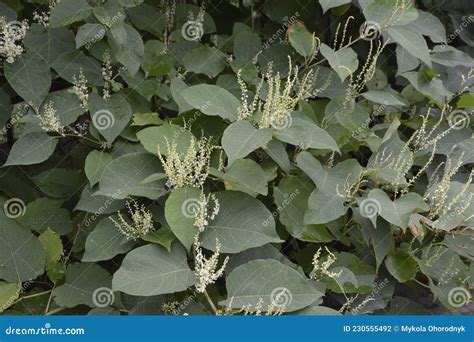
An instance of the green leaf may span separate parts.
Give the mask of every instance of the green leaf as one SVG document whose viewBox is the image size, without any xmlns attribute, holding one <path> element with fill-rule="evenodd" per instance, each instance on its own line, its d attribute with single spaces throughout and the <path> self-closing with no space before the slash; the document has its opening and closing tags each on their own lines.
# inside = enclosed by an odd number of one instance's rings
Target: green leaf
<svg viewBox="0 0 474 342">
<path fill-rule="evenodd" d="M 97 264 L 78 263 L 68 265 L 65 276 L 66 280 L 64 284 L 53 290 L 54 302 L 61 307 L 70 308 L 80 305 L 86 305 L 90 307 L 97 307 L 96 303 L 100 303 L 100 292 L 104 291 L 107 294 L 111 295 L 110 289 L 111 285 L 111 277 L 109 273 Z"/>
<path fill-rule="evenodd" d="M 206 84 L 198 84 L 200 85 L 191 86 L 184 89 L 180 93 L 186 102 L 194 108 L 199 109 L 202 113 L 213 116 L 219 116 L 225 119 L 236 120 L 238 116 L 238 108 L 242 105 L 236 97 L 226 90 L 218 86 Z"/>
<path fill-rule="evenodd" d="M 258 200 L 246 194 L 236 191 L 224 191 L 215 193 L 220 205 L 220 209 L 218 214 L 205 230 L 202 236 L 203 245 L 206 249 L 215 250 L 217 237 L 222 245 L 222 253 L 237 253 L 250 248 L 261 246 L 268 243 L 277 242 L 281 241 L 275 229 L 275 222 L 272 213 Z"/>
<path fill-rule="evenodd" d="M 83 177 L 78 170 L 72 170 L 60 168 L 54 168 L 54 169 L 43 172 L 33 177 L 35 182 L 42 192 L 53 198 L 70 198 L 82 185 L 84 180 Z"/>
<path fill-rule="evenodd" d="M 269 179 L 260 165 L 252 160 L 248 159 L 238 159 L 229 166 L 224 173 L 214 169 L 211 173 L 223 180 L 227 189 L 241 191 L 247 193 L 255 198 L 259 194 L 266 196 L 268 192 L 267 186 Z"/>
<path fill-rule="evenodd" d="M 151 175 L 162 171 L 162 167 L 159 159 L 155 156 L 150 155 L 146 153 L 130 153 L 122 156 L 114 160 L 105 167 L 99 185 L 99 191 L 95 193 L 99 195 L 111 197 L 115 199 L 124 199 L 130 196 L 140 196 L 152 199 L 156 199 L 165 194 L 164 184 L 164 180 L 143 184 L 142 181 Z"/>
<path fill-rule="evenodd" d="M 39 240 L 46 254 L 46 263 L 58 262 L 63 254 L 63 245 L 60 236 L 56 232 L 49 228 L 48 228 L 39 236 Z"/>
<path fill-rule="evenodd" d="M 3 167 L 14 165 L 29 165 L 41 163 L 49 158 L 53 153 L 58 141 L 54 138 L 43 132 L 35 132 L 23 136 L 16 141 L 13 146 Z"/>
<path fill-rule="evenodd" d="M 113 53 L 116 59 L 127 69 L 131 76 L 134 76 L 137 72 L 139 70 L 141 59 L 144 53 L 144 46 L 143 41 L 141 36 L 132 26 L 125 24 L 124 29 L 126 33 L 126 42 L 122 45 L 118 42 L 107 31 L 108 41 L 112 48 Z"/>
<path fill-rule="evenodd" d="M 180 292 L 195 284 L 195 276 L 193 271 L 191 271 L 187 263 L 185 249 L 175 242 L 172 247 L 171 252 L 166 251 L 163 247 L 151 244 L 137 248 L 127 254 L 123 261 L 121 266 L 115 273 L 113 277 L 113 290 L 119 291 L 136 296 L 153 296 L 161 294 Z"/>
<path fill-rule="evenodd" d="M 74 210 L 80 210 L 89 213 L 93 213 L 95 218 L 95 215 L 106 214 L 112 213 L 124 207 L 126 203 L 126 201 L 122 199 L 120 200 L 109 197 L 99 195 L 95 195 L 93 190 L 87 185 L 86 185 L 81 193 L 81 197 L 79 201 L 75 206 Z"/>
<path fill-rule="evenodd" d="M 145 241 L 150 242 L 161 245 L 162 246 L 170 253 L 172 244 L 176 239 L 175 235 L 173 233 L 169 228 L 163 227 L 159 229 L 146 235 L 141 237 L 141 239 Z"/>
<path fill-rule="evenodd" d="M 92 9 L 86 0 L 63 0 L 56 5 L 53 9 L 50 16 L 49 21 L 49 26 L 54 27 L 66 26 L 75 22 L 83 20 L 89 17 L 92 12 Z"/>
<path fill-rule="evenodd" d="M 338 51 L 334 51 L 331 47 L 323 43 L 320 49 L 321 53 L 328 61 L 333 70 L 337 73 L 341 80 L 344 81 L 349 75 L 357 70 L 358 66 L 358 61 L 357 54 L 350 48 L 345 48 Z"/>
<path fill-rule="evenodd" d="M 92 232 L 87 237 L 85 245 L 85 251 L 81 261 L 86 262 L 94 262 L 106 260 L 110 260 L 117 255 L 125 253 L 132 249 L 134 245 L 133 241 L 128 241 L 126 237 L 115 227 L 115 225 L 108 216 L 100 221 Z"/>
<path fill-rule="evenodd" d="M 394 201 L 391 201 L 387 194 L 383 191 L 379 189 L 373 189 L 368 193 L 369 202 L 375 200 L 375 202 L 379 215 L 389 222 L 403 229 L 406 229 L 408 225 L 410 215 L 414 212 L 421 212 L 429 210 L 429 206 L 424 202 L 422 197 L 419 194 L 411 192 L 402 196 Z M 364 207 L 359 209 L 363 211 Z"/>
<path fill-rule="evenodd" d="M 308 30 L 302 21 L 297 21 L 288 27 L 288 38 L 291 45 L 298 53 L 304 57 L 308 57 L 312 55 L 315 51 L 316 47 L 316 38 Z"/>
<path fill-rule="evenodd" d="M 246 157 L 249 154 L 257 149 L 265 146 L 271 139 L 271 129 L 256 129 L 247 121 L 238 121 L 228 126 L 223 135 L 222 140 L 222 146 L 228 158 L 228 165 L 231 165 L 235 160 Z"/>
<path fill-rule="evenodd" d="M 90 23 L 86 23 L 79 28 L 75 38 L 76 46 L 76 50 L 83 46 L 91 44 L 101 40 L 105 36 L 106 30 L 104 26 L 100 24 Z"/>
<path fill-rule="evenodd" d="M 176 144 L 176 150 L 180 155 L 184 155 L 187 151 L 192 141 L 196 142 L 195 138 L 191 132 L 183 127 L 171 124 L 164 124 L 166 125 L 145 128 L 137 133 L 137 137 L 142 145 L 147 151 L 155 155 L 159 153 L 166 156 L 168 152 L 168 144 L 175 142 Z"/>
<path fill-rule="evenodd" d="M 302 119 L 298 117 L 292 118 L 290 127 L 279 130 L 275 130 L 274 134 L 278 140 L 306 149 L 310 148 L 317 149 L 326 149 L 338 152 L 340 152 L 337 144 L 331 136 L 326 131 L 319 127 L 311 121 L 307 119 Z"/>
<path fill-rule="evenodd" d="M 20 282 L 33 279 L 44 273 L 44 269 L 46 265 L 46 256 L 42 246 L 38 239 L 29 231 L 18 225 L 15 221 L 4 216 L 2 211 L 0 214 L 0 266 L 0 278 L 9 282 Z"/>
<path fill-rule="evenodd" d="M 101 64 L 93 58 L 87 56 L 81 51 L 74 51 L 65 53 L 58 56 L 50 66 L 58 73 L 60 77 L 71 83 L 74 83 L 74 77 L 78 78 L 79 76 L 80 70 L 82 70 L 84 75 L 88 82 L 88 85 L 96 85 L 98 86 L 103 85 L 103 80 L 101 74 Z"/>
<path fill-rule="evenodd" d="M 311 194 L 308 200 L 308 208 L 305 214 L 304 219 L 304 224 L 322 224 L 330 222 L 340 217 L 346 213 L 348 208 L 344 206 L 344 199 L 336 193 L 329 194 L 324 192 L 319 189 L 315 189 Z"/>
<path fill-rule="evenodd" d="M 308 179 L 303 179 L 292 175 L 288 175 L 281 180 L 277 187 L 274 188 L 274 199 L 279 212 L 279 219 L 285 226 L 290 234 L 299 240 L 313 242 L 328 242 L 334 239 L 323 225 L 310 225 L 304 223 L 304 219 L 305 213 L 308 207 L 308 200 L 315 187 Z"/>
<path fill-rule="evenodd" d="M 155 76 L 160 76 L 167 75 L 173 67 L 173 61 L 172 56 L 165 52 L 166 48 L 164 44 L 160 41 L 156 40 L 148 40 L 145 45 L 144 54 L 141 63 L 142 68 L 146 73 L 146 77 Z"/>
<path fill-rule="evenodd" d="M 285 312 L 290 312 L 301 309 L 310 305 L 322 297 L 323 293 L 315 289 L 310 280 L 298 271 L 283 264 L 278 261 L 269 259 L 265 260 L 257 260 L 251 261 L 234 269 L 228 276 L 226 280 L 228 299 L 218 303 L 233 308 L 244 308 L 246 305 L 254 309 L 260 301 L 264 312 L 268 306 L 284 309 Z"/>
<path fill-rule="evenodd" d="M 385 261 L 386 266 L 388 271 L 400 282 L 405 282 L 414 278 L 417 272 L 417 264 L 414 258 L 410 255 L 403 251 L 399 250 L 388 255 Z"/>
<path fill-rule="evenodd" d="M 409 23 L 408 27 L 414 31 L 418 32 L 426 36 L 430 37 L 431 40 L 436 43 L 446 43 L 446 30 L 443 25 L 441 21 L 434 15 L 428 12 L 418 10 L 419 18 L 416 20 Z"/>
<path fill-rule="evenodd" d="M 213 47 L 201 46 L 191 51 L 184 56 L 183 61 L 184 66 L 188 72 L 192 72 L 198 74 L 204 74 L 211 78 L 213 78 L 218 75 L 225 68 L 226 64 L 225 58 L 226 56 L 225 54 Z"/>
<path fill-rule="evenodd" d="M 45 105 L 51 103 L 59 115 L 59 119 L 62 126 L 66 126 L 72 124 L 77 120 L 79 116 L 83 114 L 85 110 L 81 106 L 78 97 L 74 94 L 66 90 L 53 92 L 48 94 L 44 100 L 43 104 L 40 108 L 40 113 L 44 113 Z"/>
<path fill-rule="evenodd" d="M 73 224 L 70 218 L 70 214 L 68 210 L 64 208 L 61 208 L 61 201 L 55 200 L 48 198 L 39 198 L 34 201 L 27 204 L 24 215 L 17 219 L 22 226 L 26 228 L 41 233 L 43 233 L 48 227 L 60 235 L 64 235 L 70 233 L 73 229 Z"/>
<path fill-rule="evenodd" d="M 106 102 L 102 97 L 97 94 L 90 94 L 90 111 L 93 125 L 106 140 L 109 145 L 113 143 L 130 121 L 132 116 L 132 112 L 131 107 L 125 97 L 120 94 L 113 94 Z"/>
<path fill-rule="evenodd" d="M 165 218 L 171 230 L 178 239 L 186 248 L 189 252 L 194 241 L 194 238 L 198 232 L 198 228 L 194 225 L 196 213 L 193 211 L 198 209 L 201 192 L 198 188 L 182 188 L 181 189 L 177 189 L 171 192 L 165 204 Z"/>
<path fill-rule="evenodd" d="M 30 53 L 28 52 L 16 58 L 13 63 L 6 63 L 4 66 L 4 70 L 5 76 L 8 82 L 18 95 L 20 95 L 26 102 L 31 104 L 37 111 L 48 93 L 51 85 L 51 77 L 48 63 L 40 56 L 35 53 Z"/>
<path fill-rule="evenodd" d="M 332 8 L 344 5 L 352 2 L 352 0 L 319 0 L 319 2 L 323 10 L 323 13 Z"/>
<path fill-rule="evenodd" d="M 260 37 L 255 33 L 244 30 L 244 31 L 239 32 L 236 36 L 234 40 L 233 47 L 234 55 L 236 59 L 240 59 L 245 61 L 249 61 L 253 59 L 262 49 L 262 45 Z"/>
<path fill-rule="evenodd" d="M 408 5 L 406 7 L 402 12 L 400 9 L 400 3 L 395 1 L 389 0 L 376 0 L 374 1 L 369 1 L 369 5 L 363 7 L 363 12 L 367 20 L 375 22 L 379 24 L 381 28 L 388 26 L 404 26 L 418 18 L 418 11 L 416 7 Z"/>
<path fill-rule="evenodd" d="M 21 283 L 10 283 L 2 281 L 0 281 L 0 313 L 12 306 L 16 299 L 18 299 L 20 295 L 21 291 Z"/>
<path fill-rule="evenodd" d="M 392 39 L 403 47 L 407 51 L 414 56 L 418 58 L 431 68 L 431 61 L 429 51 L 429 49 L 425 40 L 421 34 L 408 28 L 404 27 L 400 27 L 391 27 L 388 29 L 388 33 Z"/>
<path fill-rule="evenodd" d="M 373 102 L 383 104 L 387 106 L 406 106 L 407 104 L 402 97 L 397 94 L 393 94 L 387 91 L 381 91 L 371 90 L 360 95 L 364 96 L 363 97 Z"/>
<path fill-rule="evenodd" d="M 91 186 L 93 186 L 99 182 L 102 175 L 103 171 L 108 164 L 113 160 L 111 155 L 107 153 L 101 151 L 93 150 L 87 156 L 85 162 L 84 170 L 87 177 Z"/>
</svg>

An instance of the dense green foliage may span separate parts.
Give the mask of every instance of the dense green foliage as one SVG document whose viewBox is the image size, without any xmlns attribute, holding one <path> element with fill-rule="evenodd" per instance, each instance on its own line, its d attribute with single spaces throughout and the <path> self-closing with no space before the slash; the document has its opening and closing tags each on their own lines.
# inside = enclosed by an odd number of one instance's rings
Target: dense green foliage
<svg viewBox="0 0 474 342">
<path fill-rule="evenodd" d="M 294 314 L 298 315 L 347 314 L 423 314 L 451 310 L 459 313 L 469 307 L 474 280 L 474 206 L 472 121 L 474 72 L 472 15 L 472 1 L 400 0 L 244 0 L 238 1 L 110 0 L 4 0 L 0 5 L 0 128 L 0 311 L 9 314 Z"/>
</svg>

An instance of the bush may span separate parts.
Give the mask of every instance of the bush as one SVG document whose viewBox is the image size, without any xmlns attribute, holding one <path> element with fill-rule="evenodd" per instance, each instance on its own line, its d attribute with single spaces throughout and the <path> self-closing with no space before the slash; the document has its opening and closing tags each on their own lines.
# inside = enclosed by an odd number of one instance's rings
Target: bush
<svg viewBox="0 0 474 342">
<path fill-rule="evenodd" d="M 472 18 L 468 0 L 447 2 L 396 0 L 288 1 L 275 0 L 211 1 L 199 3 L 150 0 L 8 0 L 0 4 L 1 26 L 0 54 L 3 70 L 0 96 L 2 135 L 2 166 L 0 186 L 0 310 L 10 314 L 251 314 L 255 315 L 402 314 L 445 312 L 439 306 L 465 313 L 473 285 L 474 209 L 472 122 L 474 67 L 472 56 Z"/>
</svg>

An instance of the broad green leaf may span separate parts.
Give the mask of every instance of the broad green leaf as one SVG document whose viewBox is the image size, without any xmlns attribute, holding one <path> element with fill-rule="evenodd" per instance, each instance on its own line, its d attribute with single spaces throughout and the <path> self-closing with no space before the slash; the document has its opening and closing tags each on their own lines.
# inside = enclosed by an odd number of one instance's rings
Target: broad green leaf
<svg viewBox="0 0 474 342">
<path fill-rule="evenodd" d="M 166 52 L 166 48 L 164 44 L 160 41 L 156 40 L 150 40 L 145 43 L 144 54 L 141 63 L 142 68 L 146 73 L 146 77 L 155 76 L 160 76 L 167 75 L 173 67 L 173 60 L 171 56 Z"/>
<path fill-rule="evenodd" d="M 403 251 L 399 250 L 389 254 L 385 262 L 387 269 L 399 282 L 405 282 L 414 278 L 417 272 L 417 264 L 414 258 L 410 255 Z"/>
<path fill-rule="evenodd" d="M 166 156 L 168 153 L 168 145 L 176 142 L 176 150 L 180 155 L 184 155 L 187 151 L 192 141 L 196 142 L 195 138 L 191 132 L 183 127 L 171 124 L 166 124 L 164 125 L 145 128 L 137 133 L 137 137 L 145 149 L 149 152 L 155 155 L 159 153 Z"/>
<path fill-rule="evenodd" d="M 33 52 L 39 55 L 51 65 L 64 54 L 71 52 L 76 52 L 74 34 L 65 27 L 51 28 L 46 28 L 39 24 L 32 24 L 25 37 L 24 44 L 28 52 Z"/>
<path fill-rule="evenodd" d="M 113 287 L 114 291 L 119 291 L 136 296 L 153 296 L 161 294 L 180 292 L 195 284 L 195 274 L 190 269 L 187 263 L 186 254 L 184 248 L 174 243 L 170 252 L 160 246 L 149 244 L 135 249 L 127 254 L 123 261 L 121 266 L 115 273 L 113 277 Z"/>
<path fill-rule="evenodd" d="M 431 60 L 429 52 L 429 49 L 425 40 L 421 34 L 408 28 L 404 27 L 400 27 L 391 27 L 388 29 L 388 33 L 392 39 L 403 47 L 407 51 L 414 56 L 418 58 L 431 68 Z"/>
<path fill-rule="evenodd" d="M 0 266 L 0 278 L 9 282 L 21 282 L 31 280 L 44 273 L 44 269 L 46 265 L 46 255 L 41 244 L 36 236 L 16 223 L 15 221 L 4 216 L 3 211 L 0 211 Z"/>
<path fill-rule="evenodd" d="M 52 104 L 55 110 L 57 111 L 61 125 L 64 126 L 70 125 L 76 121 L 80 115 L 82 115 L 85 111 L 80 105 L 77 95 L 65 90 L 53 92 L 48 94 L 44 100 L 43 104 L 40 108 L 40 113 L 44 113 L 45 108 L 44 108 L 46 104 Z"/>
<path fill-rule="evenodd" d="M 132 116 L 132 110 L 126 98 L 120 94 L 114 94 L 106 101 L 100 96 L 96 94 L 91 94 L 90 99 L 90 112 L 93 125 L 106 140 L 109 145 L 113 143 L 130 121 Z"/>
<path fill-rule="evenodd" d="M 69 233 L 73 230 L 73 223 L 71 220 L 69 211 L 65 208 L 61 208 L 61 201 L 48 198 L 39 198 L 27 204 L 24 214 L 17 219 L 20 224 L 27 229 L 42 233 L 47 229 L 50 228 L 60 235 L 65 235 Z"/>
<path fill-rule="evenodd" d="M 184 56 L 183 61 L 184 66 L 188 72 L 192 72 L 198 74 L 204 74 L 211 78 L 215 77 L 225 68 L 226 64 L 225 57 L 227 56 L 219 50 L 213 47 L 201 46 L 191 51 Z"/>
<path fill-rule="evenodd" d="M 223 135 L 222 140 L 222 146 L 228 158 L 228 165 L 231 165 L 235 160 L 246 157 L 249 154 L 259 148 L 264 147 L 271 139 L 271 129 L 256 129 L 247 121 L 238 121 L 228 126 Z"/>
<path fill-rule="evenodd" d="M 49 228 L 39 236 L 39 240 L 46 254 L 46 263 L 58 262 L 63 254 L 63 245 L 60 236 L 56 232 Z"/>
<path fill-rule="evenodd" d="M 82 185 L 84 180 L 82 172 L 78 170 L 72 170 L 60 168 L 54 168 L 54 169 L 43 172 L 33 177 L 33 179 L 41 191 L 47 195 L 54 198 L 68 198 L 75 194 Z"/>
<path fill-rule="evenodd" d="M 101 64 L 93 58 L 85 55 L 83 52 L 78 50 L 62 54 L 58 56 L 50 66 L 58 73 L 60 77 L 72 84 L 74 83 L 74 77 L 78 79 L 81 69 L 89 85 L 94 85 L 99 86 L 103 85 L 103 80 L 101 74 Z"/>
<path fill-rule="evenodd" d="M 9 154 L 6 163 L 2 166 L 21 165 L 29 165 L 41 163 L 49 158 L 53 153 L 58 141 L 54 138 L 43 132 L 37 132 L 35 133 L 31 133 L 21 137 L 15 142 Z"/>
<path fill-rule="evenodd" d="M 177 189 L 171 192 L 165 204 L 165 218 L 171 230 L 178 239 L 186 248 L 189 252 L 194 241 L 194 238 L 198 232 L 198 228 L 194 225 L 198 209 L 200 204 L 199 203 L 201 192 L 198 188 L 182 188 L 181 189 Z"/>
<path fill-rule="evenodd" d="M 80 210 L 88 213 L 92 213 L 94 218 L 98 215 L 105 214 L 109 214 L 121 209 L 125 206 L 126 202 L 124 199 L 120 199 L 120 200 L 109 197 L 94 194 L 94 190 L 87 185 L 86 185 L 81 193 L 81 197 L 73 210 Z"/>
<path fill-rule="evenodd" d="M 304 224 L 322 224 L 330 222 L 338 218 L 346 213 L 348 208 L 344 206 L 345 199 L 336 193 L 326 193 L 317 188 L 311 194 L 308 200 L 308 208 L 304 216 Z"/>
<path fill-rule="evenodd" d="M 206 84 L 200 84 L 198 85 L 188 87 L 182 90 L 180 94 L 188 104 L 202 112 L 202 113 L 213 116 L 219 116 L 225 119 L 228 119 L 233 121 L 237 119 L 238 115 L 238 109 L 241 105 L 240 101 L 232 94 L 223 88 L 214 85 Z"/>
<path fill-rule="evenodd" d="M 397 75 L 399 75 L 409 71 L 411 71 L 417 68 L 420 64 L 420 60 L 411 54 L 400 45 L 397 45 L 396 51 L 397 59 L 397 63 L 398 67 L 397 71 Z"/>
<path fill-rule="evenodd" d="M 418 10 L 419 15 L 418 19 L 411 22 L 408 25 L 409 28 L 422 34 L 429 37 L 433 42 L 438 43 L 446 43 L 446 30 L 443 25 L 441 21 L 434 15 L 428 12 Z"/>
<path fill-rule="evenodd" d="M 304 219 L 305 213 L 308 207 L 308 200 L 315 187 L 310 180 L 297 177 L 298 176 L 288 175 L 281 180 L 277 187 L 274 188 L 274 195 L 275 203 L 279 209 L 279 220 L 283 223 L 290 234 L 299 240 L 313 242 L 328 242 L 334 239 L 323 225 L 309 225 L 304 223 Z"/>
<path fill-rule="evenodd" d="M 124 199 L 130 196 L 140 196 L 152 199 L 156 199 L 165 194 L 164 184 L 164 180 L 157 181 L 152 183 L 143 184 L 142 181 L 149 176 L 158 172 L 162 172 L 162 167 L 159 159 L 155 156 L 150 155 L 146 153 L 131 153 L 120 157 L 114 160 L 105 167 L 99 185 L 99 191 L 95 194 L 110 197 L 116 199 Z"/>
<path fill-rule="evenodd" d="M 125 24 L 124 27 L 126 34 L 126 41 L 124 45 L 120 45 L 110 34 L 111 33 L 107 32 L 108 41 L 112 48 L 113 53 L 116 59 L 127 69 L 131 76 L 133 76 L 138 72 L 140 65 L 141 59 L 143 55 L 144 51 L 144 46 L 142 38 L 140 34 L 132 26 Z"/>
<path fill-rule="evenodd" d="M 302 119 L 298 117 L 292 118 L 290 127 L 283 129 L 274 131 L 276 138 L 284 142 L 306 149 L 310 148 L 317 149 L 326 149 L 339 152 L 338 144 L 334 140 L 326 131 L 319 127 L 308 119 Z"/>
<path fill-rule="evenodd" d="M 83 46 L 94 43 L 101 40 L 105 35 L 106 29 L 103 25 L 94 23 L 86 23 L 79 28 L 75 38 L 76 46 L 76 50 Z"/>
<path fill-rule="evenodd" d="M 51 77 L 48 63 L 40 56 L 33 52 L 28 52 L 16 58 L 13 63 L 6 63 L 4 66 L 4 73 L 8 82 L 15 91 L 19 95 L 28 103 L 30 103 L 37 111 L 48 93 L 51 85 Z"/>
<path fill-rule="evenodd" d="M 215 170 L 211 173 L 223 180 L 227 189 L 241 191 L 247 193 L 255 198 L 259 194 L 266 196 L 268 192 L 267 186 L 269 179 L 260 165 L 252 160 L 248 159 L 238 159 L 226 168 L 225 172 L 222 172 Z"/>
<path fill-rule="evenodd" d="M 407 105 L 403 99 L 398 94 L 394 94 L 388 91 L 381 91 L 371 90 L 360 95 L 373 102 L 382 104 L 388 106 L 405 106 Z"/>
<path fill-rule="evenodd" d="M 81 261 L 86 262 L 94 262 L 106 260 L 110 260 L 117 255 L 125 253 L 132 249 L 134 245 L 133 241 L 129 241 L 115 226 L 115 225 L 109 217 L 107 217 L 102 219 L 88 236 L 85 245 L 85 251 Z"/>
<path fill-rule="evenodd" d="M 336 51 L 327 45 L 323 43 L 320 49 L 321 54 L 325 57 L 332 68 L 338 75 L 343 82 L 348 76 L 356 71 L 358 67 L 358 61 L 357 54 L 350 48 L 346 48 Z"/>
<path fill-rule="evenodd" d="M 173 233 L 169 228 L 165 227 L 164 227 L 157 230 L 146 235 L 141 237 L 141 239 L 145 241 L 150 242 L 163 246 L 169 253 L 171 250 L 172 243 L 177 239 Z"/>
<path fill-rule="evenodd" d="M 336 7 L 344 5 L 352 2 L 352 0 L 319 0 L 319 2 L 323 10 L 323 14 L 324 13 L 330 9 Z"/>
<path fill-rule="evenodd" d="M 308 30 L 302 21 L 297 21 L 288 27 L 288 38 L 291 45 L 298 53 L 304 57 L 308 57 L 312 55 L 315 51 L 317 42 L 315 37 Z"/>
<path fill-rule="evenodd" d="M 20 295 L 21 291 L 21 283 L 10 283 L 2 281 L 0 281 L 0 313 L 12 306 L 16 299 L 18 299 Z"/>
<path fill-rule="evenodd" d="M 216 237 L 222 245 L 222 253 L 237 253 L 250 248 L 261 246 L 268 243 L 277 242 L 281 241 L 275 229 L 275 222 L 272 213 L 258 200 L 246 194 L 236 191 L 225 191 L 216 193 L 215 194 L 220 205 L 220 209 L 218 214 L 205 230 L 202 236 L 203 246 L 208 250 L 216 250 Z"/>
<path fill-rule="evenodd" d="M 268 306 L 284 309 L 285 313 L 298 310 L 310 305 L 322 297 L 323 293 L 315 289 L 310 280 L 298 271 L 283 264 L 277 260 L 257 260 L 251 261 L 234 269 L 228 276 L 226 280 L 228 299 L 219 304 L 233 308 L 242 308 L 246 306 L 255 308 L 260 301 L 264 312 Z"/>
<path fill-rule="evenodd" d="M 258 53 L 262 50 L 262 45 L 260 37 L 255 33 L 247 31 L 242 31 L 237 34 L 234 40 L 233 47 L 234 55 L 236 59 L 240 59 L 245 61 L 249 61 L 256 57 Z"/>
<path fill-rule="evenodd" d="M 366 6 L 363 10 L 365 17 L 368 21 L 372 21 L 378 23 L 382 29 L 393 26 L 404 26 L 418 18 L 418 9 L 410 3 L 404 2 L 405 7 L 402 11 L 399 7 L 403 4 L 400 2 L 389 0 L 375 0 L 370 3 L 370 5 Z"/>
<path fill-rule="evenodd" d="M 403 229 L 406 229 L 408 225 L 410 215 L 414 212 L 421 212 L 429 210 L 429 206 L 425 203 L 420 195 L 412 192 L 402 196 L 394 201 L 392 201 L 386 193 L 379 189 L 372 189 L 368 195 L 369 201 L 374 201 L 378 214 L 389 222 Z"/>
<path fill-rule="evenodd" d="M 107 299 L 113 299 L 111 289 L 111 277 L 109 273 L 97 264 L 77 263 L 68 265 L 65 276 L 65 283 L 53 290 L 54 302 L 61 307 L 70 308 L 80 305 L 85 305 L 91 307 L 96 307 L 97 303 L 102 304 L 100 295 L 106 295 L 111 296 Z M 111 305 L 114 300 L 111 300 Z"/>
<path fill-rule="evenodd" d="M 87 18 L 92 13 L 92 9 L 86 0 L 63 0 L 58 3 L 53 9 L 50 16 L 49 21 L 49 26 L 54 27 L 66 26 L 75 22 L 83 20 Z"/>
<path fill-rule="evenodd" d="M 101 151 L 93 150 L 86 156 L 84 170 L 87 177 L 91 186 L 93 186 L 99 182 L 103 171 L 106 166 L 113 160 L 110 154 Z"/>
</svg>

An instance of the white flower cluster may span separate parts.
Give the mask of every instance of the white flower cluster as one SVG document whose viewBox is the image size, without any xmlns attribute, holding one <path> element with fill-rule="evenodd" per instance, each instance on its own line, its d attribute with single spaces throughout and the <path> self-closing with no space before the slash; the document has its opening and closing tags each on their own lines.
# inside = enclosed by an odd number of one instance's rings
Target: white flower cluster
<svg viewBox="0 0 474 342">
<path fill-rule="evenodd" d="M 120 211 L 118 213 L 118 220 L 113 219 L 115 218 L 109 217 L 119 231 L 129 239 L 136 240 L 142 236 L 146 235 L 154 230 L 153 220 L 153 216 L 151 212 L 146 209 L 144 205 L 140 205 L 134 200 L 130 200 L 132 201 L 127 201 L 126 206 L 130 215 L 132 223 L 130 224 L 128 220 L 123 217 Z"/>
<path fill-rule="evenodd" d="M 39 24 L 45 27 L 49 27 L 49 22 L 52 10 L 56 7 L 60 0 L 50 0 L 49 3 L 49 7 L 47 11 L 46 12 L 40 11 L 41 12 L 34 11 L 33 14 L 33 20 L 34 20 Z"/>
<path fill-rule="evenodd" d="M 196 143 L 192 138 L 187 151 L 184 156 L 177 151 L 177 144 L 174 140 L 170 143 L 167 139 L 167 149 L 166 158 L 163 157 L 158 149 L 158 155 L 163 166 L 165 172 L 168 177 L 167 186 L 171 189 L 181 188 L 186 186 L 193 187 L 202 187 L 209 173 L 211 153 L 218 147 L 211 144 L 210 139 L 203 137 Z"/>
<path fill-rule="evenodd" d="M 12 22 L 8 22 L 6 17 L 0 16 L 0 57 L 4 58 L 7 63 L 13 63 L 16 57 L 20 56 L 24 51 L 22 44 L 24 38 L 29 27 L 28 23 L 25 19 L 21 22 L 14 21 Z"/>
<path fill-rule="evenodd" d="M 244 306 L 240 309 L 232 309 L 232 303 L 234 298 L 232 297 L 229 302 L 224 312 L 220 313 L 223 315 L 233 315 L 256 316 L 262 316 L 263 313 L 265 317 L 266 316 L 278 316 L 282 315 L 285 311 L 285 306 L 274 306 L 273 304 L 269 304 L 265 309 L 263 306 L 264 302 L 262 298 L 259 298 L 259 300 L 255 306 L 249 304 Z"/>
<path fill-rule="evenodd" d="M 197 292 L 201 293 L 205 292 L 207 286 L 212 284 L 216 282 L 216 280 L 222 276 L 225 268 L 229 260 L 229 257 L 226 257 L 220 268 L 218 267 L 221 248 L 222 247 L 217 238 L 216 241 L 216 247 L 215 252 L 210 258 L 206 258 L 203 253 L 199 239 L 199 234 L 197 234 L 194 241 L 195 261 L 195 266 L 196 282 L 195 286 Z"/>
<path fill-rule="evenodd" d="M 321 254 L 322 248 L 320 247 L 317 251 L 313 257 L 313 261 L 312 263 L 313 267 L 313 271 L 311 273 L 311 279 L 319 280 L 325 277 L 334 278 L 338 278 L 342 273 L 342 269 L 338 272 L 332 272 L 328 270 L 334 263 L 337 259 L 335 255 L 325 246 L 325 250 L 327 255 L 324 261 L 321 260 Z"/>
<path fill-rule="evenodd" d="M 40 122 L 40 127 L 47 132 L 54 132 L 58 133 L 62 135 L 64 134 L 64 130 L 61 124 L 59 117 L 52 101 L 51 101 L 44 105 L 43 112 L 38 115 Z"/>
<path fill-rule="evenodd" d="M 104 100 L 108 100 L 111 96 L 110 92 L 112 87 L 113 78 L 113 74 L 111 62 L 111 58 L 110 54 L 108 50 L 106 50 L 103 55 L 103 62 L 101 70 L 101 74 L 104 81 L 103 95 L 102 96 Z"/>
<path fill-rule="evenodd" d="M 215 195 L 211 193 L 211 194 L 207 195 L 202 191 L 200 196 L 199 203 L 199 207 L 197 208 L 194 225 L 198 228 L 199 232 L 203 232 L 208 225 L 210 221 L 212 221 L 217 215 L 220 209 L 220 205 Z M 213 207 L 211 212 L 209 207 L 212 201 Z"/>
<path fill-rule="evenodd" d="M 82 108 L 87 109 L 88 107 L 88 102 L 89 92 L 88 85 L 87 87 L 88 82 L 83 72 L 82 67 L 79 71 L 79 75 L 76 79 L 76 75 L 73 75 L 73 90 L 79 99 Z"/>
</svg>

